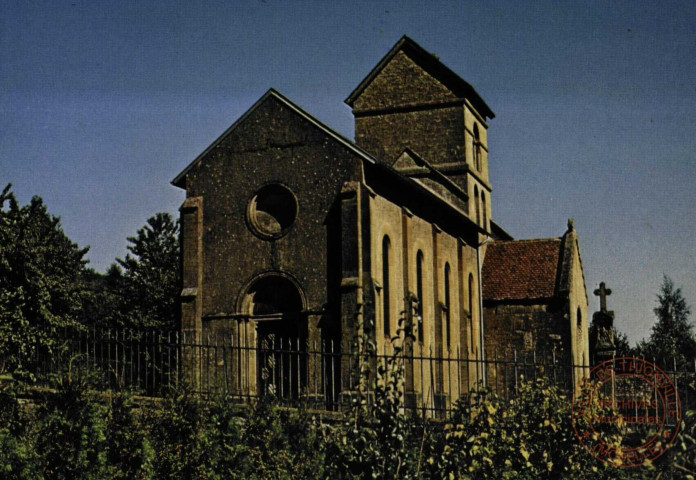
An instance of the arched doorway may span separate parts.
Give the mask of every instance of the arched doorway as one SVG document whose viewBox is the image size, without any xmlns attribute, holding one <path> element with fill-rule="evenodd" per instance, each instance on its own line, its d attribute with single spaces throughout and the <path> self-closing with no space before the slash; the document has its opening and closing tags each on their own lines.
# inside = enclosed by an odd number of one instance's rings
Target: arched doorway
<svg viewBox="0 0 696 480">
<path fill-rule="evenodd" d="M 280 399 L 297 399 L 306 385 L 307 379 L 307 322 L 304 313 L 304 298 L 299 287 L 293 279 L 280 273 L 273 272 L 261 275 L 250 283 L 242 299 L 242 310 L 255 325 L 256 338 L 258 393 L 264 395 L 272 395 Z"/>
</svg>

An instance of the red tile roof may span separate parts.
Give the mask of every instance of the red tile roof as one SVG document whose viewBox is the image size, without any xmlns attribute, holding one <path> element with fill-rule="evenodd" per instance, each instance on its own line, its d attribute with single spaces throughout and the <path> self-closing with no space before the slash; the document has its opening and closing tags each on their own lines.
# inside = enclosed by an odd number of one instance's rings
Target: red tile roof
<svg viewBox="0 0 696 480">
<path fill-rule="evenodd" d="M 483 294 L 484 300 L 525 300 L 551 298 L 555 294 L 563 242 L 561 238 L 514 241 L 497 241 L 489 244 L 486 251 L 482 273 L 483 279 Z"/>
</svg>

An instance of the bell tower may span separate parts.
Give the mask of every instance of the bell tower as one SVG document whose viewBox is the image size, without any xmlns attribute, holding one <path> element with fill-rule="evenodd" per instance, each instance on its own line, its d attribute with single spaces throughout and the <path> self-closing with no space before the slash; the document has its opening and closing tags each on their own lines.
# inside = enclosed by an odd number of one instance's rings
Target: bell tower
<svg viewBox="0 0 696 480">
<path fill-rule="evenodd" d="M 408 37 L 404 35 L 349 96 L 345 102 L 352 108 L 355 121 L 355 142 L 382 162 L 415 179 L 434 188 L 437 175 L 445 175 L 452 184 L 441 188 L 448 191 L 446 196 L 456 196 L 469 218 L 489 232 L 491 215 L 490 203 L 491 188 L 488 176 L 488 120 L 494 118 L 494 113 L 472 87 L 447 67 L 434 55 L 428 52 Z"/>
</svg>

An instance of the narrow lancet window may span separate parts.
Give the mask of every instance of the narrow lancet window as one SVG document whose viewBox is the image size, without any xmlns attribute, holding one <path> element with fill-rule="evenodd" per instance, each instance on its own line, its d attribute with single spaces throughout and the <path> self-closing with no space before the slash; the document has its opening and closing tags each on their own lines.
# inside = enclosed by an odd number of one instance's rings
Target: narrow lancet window
<svg viewBox="0 0 696 480">
<path fill-rule="evenodd" d="M 444 317 L 445 323 L 446 345 L 448 349 L 451 347 L 450 333 L 451 321 L 450 288 L 450 268 L 449 263 L 446 263 L 444 273 Z"/>
<path fill-rule="evenodd" d="M 416 271 L 416 291 L 418 299 L 417 314 L 417 323 L 418 331 L 417 335 L 418 341 L 422 343 L 424 335 L 423 328 L 424 328 L 423 315 L 424 308 L 423 287 L 423 271 L 424 257 L 422 251 L 419 250 L 417 254 Z"/>
<path fill-rule="evenodd" d="M 474 285 L 473 274 L 470 273 L 468 283 L 468 299 L 469 321 L 470 347 L 470 351 L 474 351 L 474 329 L 473 325 L 474 313 Z"/>
<path fill-rule="evenodd" d="M 390 242 L 389 237 L 385 235 L 382 244 L 382 271 L 383 293 L 383 327 L 385 335 L 390 336 L 391 332 L 390 293 L 390 267 L 389 263 L 390 259 Z"/>
</svg>

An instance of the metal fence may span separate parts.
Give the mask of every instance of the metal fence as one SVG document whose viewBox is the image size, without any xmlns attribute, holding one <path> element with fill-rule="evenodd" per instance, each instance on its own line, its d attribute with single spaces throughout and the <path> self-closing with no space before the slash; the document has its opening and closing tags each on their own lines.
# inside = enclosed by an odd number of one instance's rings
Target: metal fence
<svg viewBox="0 0 696 480">
<path fill-rule="evenodd" d="M 237 344 L 232 336 L 201 341 L 186 337 L 175 331 L 143 331 L 108 329 L 86 329 L 75 331 L 65 331 L 56 337 L 58 346 L 49 351 L 37 349 L 30 367 L 38 382 L 48 384 L 50 377 L 77 368 L 87 369 L 96 379 L 96 385 L 106 390 L 132 390 L 145 396 L 163 396 L 171 389 L 185 383 L 202 395 L 224 395 L 240 404 L 269 394 L 282 404 L 332 411 L 346 409 L 359 394 L 370 403 L 388 388 L 389 378 L 402 394 L 403 408 L 427 416 L 445 416 L 454 408 L 456 401 L 484 385 L 505 398 L 513 397 L 522 381 L 543 378 L 550 384 L 558 386 L 571 395 L 579 380 L 590 371 L 590 365 L 575 365 L 553 354 L 539 355 L 532 351 L 518 352 L 514 350 L 505 355 L 490 353 L 488 358 L 481 359 L 458 350 L 435 351 L 410 344 L 396 352 L 386 347 L 381 353 L 354 348 L 343 351 L 335 341 L 311 343 L 296 339 L 272 338 L 250 345 Z M 674 366 L 664 369 L 678 388 L 683 408 L 693 408 L 696 364 Z"/>
</svg>

